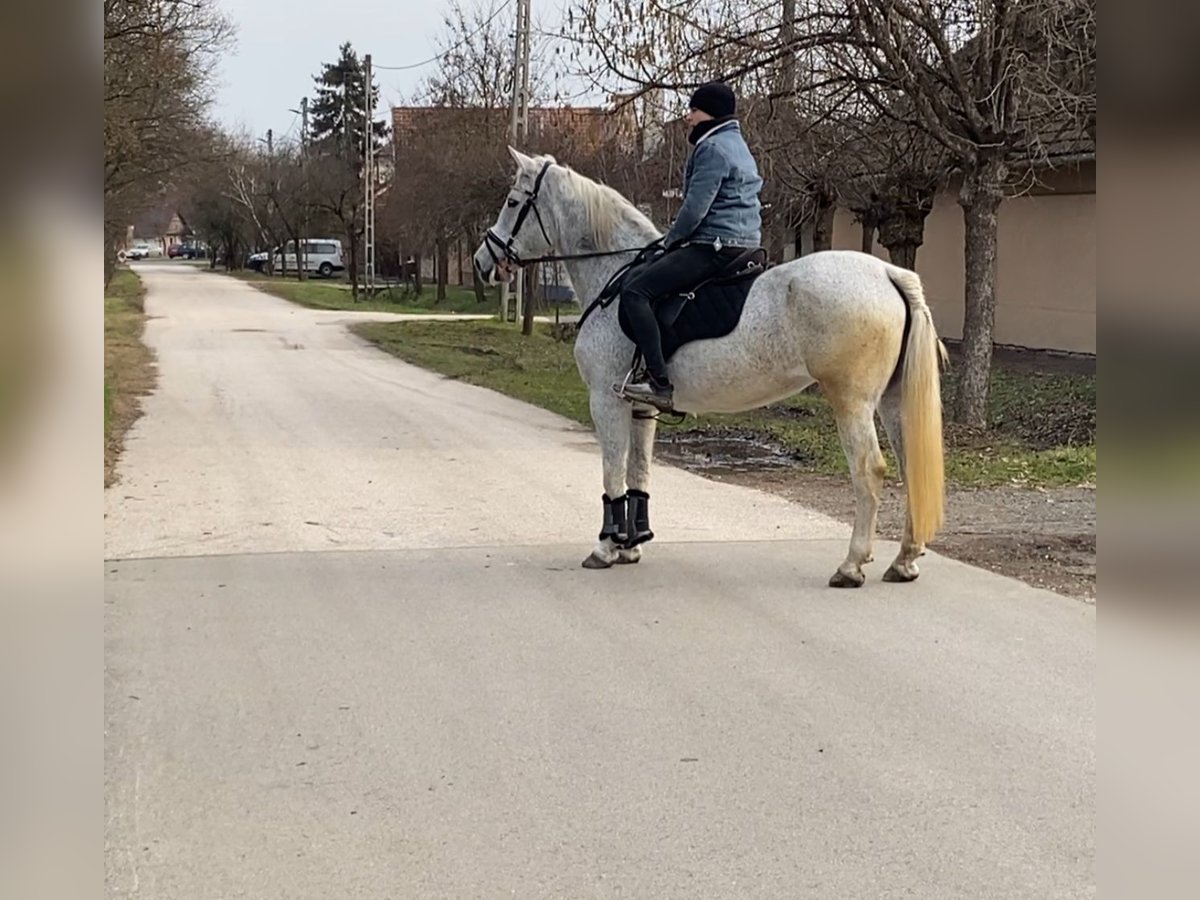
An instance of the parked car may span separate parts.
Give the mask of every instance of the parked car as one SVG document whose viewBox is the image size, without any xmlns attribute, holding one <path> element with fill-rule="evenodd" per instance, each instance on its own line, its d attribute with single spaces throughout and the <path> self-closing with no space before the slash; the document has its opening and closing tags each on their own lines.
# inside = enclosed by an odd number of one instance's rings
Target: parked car
<svg viewBox="0 0 1200 900">
<path fill-rule="evenodd" d="M 253 271 L 260 272 L 266 270 L 267 262 L 271 254 L 267 251 L 261 251 L 249 255 L 246 260 L 246 267 Z"/>
<path fill-rule="evenodd" d="M 181 258 L 190 260 L 200 258 L 205 258 L 207 253 L 207 246 L 201 243 L 179 243 L 171 245 L 168 249 L 168 256 L 171 258 Z"/>
<path fill-rule="evenodd" d="M 146 244 L 133 244 L 126 252 L 126 259 L 133 260 L 137 260 L 144 259 L 150 256 L 151 252 L 151 247 Z"/>
<path fill-rule="evenodd" d="M 328 238 L 302 239 L 303 260 L 306 271 L 317 273 L 324 277 L 329 277 L 335 272 L 343 271 L 345 267 L 340 239 Z M 285 269 L 290 272 L 296 271 L 299 265 L 296 258 L 295 245 L 293 241 L 288 241 L 281 252 L 278 247 L 275 251 L 273 264 L 275 273 Z"/>
</svg>

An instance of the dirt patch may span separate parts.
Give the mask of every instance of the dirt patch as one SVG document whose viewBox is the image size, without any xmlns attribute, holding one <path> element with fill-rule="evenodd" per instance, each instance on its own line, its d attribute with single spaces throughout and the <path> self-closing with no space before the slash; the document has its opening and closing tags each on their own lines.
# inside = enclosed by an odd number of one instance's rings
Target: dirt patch
<svg viewBox="0 0 1200 900">
<path fill-rule="evenodd" d="M 1094 487 L 1036 488 L 1009 487 L 968 489 L 950 487 L 947 493 L 946 526 L 930 548 L 945 556 L 1063 594 L 1094 602 L 1096 594 L 1096 503 Z M 764 490 L 811 508 L 849 524 L 853 521 L 854 503 L 848 477 L 814 474 L 797 470 L 797 461 L 782 447 L 744 433 L 735 439 L 726 433 L 709 442 L 696 434 L 663 434 L 656 447 L 656 458 L 716 480 Z M 892 481 L 885 485 L 879 517 L 878 534 L 881 539 L 899 540 L 903 526 L 904 500 L 903 487 Z"/>
</svg>

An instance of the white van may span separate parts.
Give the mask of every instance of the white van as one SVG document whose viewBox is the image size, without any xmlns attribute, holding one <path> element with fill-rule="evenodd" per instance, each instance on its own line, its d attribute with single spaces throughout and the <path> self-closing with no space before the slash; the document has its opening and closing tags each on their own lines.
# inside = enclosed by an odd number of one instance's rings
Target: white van
<svg viewBox="0 0 1200 900">
<path fill-rule="evenodd" d="M 303 262 L 306 271 L 317 273 L 324 277 L 330 277 L 333 273 L 344 270 L 342 247 L 340 240 L 329 238 L 310 238 L 301 241 L 304 252 Z M 295 272 L 299 265 L 296 260 L 295 245 L 293 241 L 288 241 L 284 246 L 282 254 L 278 249 L 275 251 L 273 263 L 275 273 L 279 274 L 284 270 L 286 253 L 286 271 Z"/>
</svg>

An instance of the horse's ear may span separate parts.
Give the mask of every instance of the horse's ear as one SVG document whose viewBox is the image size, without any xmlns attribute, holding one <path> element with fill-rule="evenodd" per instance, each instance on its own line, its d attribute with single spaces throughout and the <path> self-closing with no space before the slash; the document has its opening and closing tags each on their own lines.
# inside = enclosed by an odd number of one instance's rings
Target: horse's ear
<svg viewBox="0 0 1200 900">
<path fill-rule="evenodd" d="M 509 144 L 508 150 L 520 169 L 531 168 L 533 160 L 510 145 Z"/>
</svg>

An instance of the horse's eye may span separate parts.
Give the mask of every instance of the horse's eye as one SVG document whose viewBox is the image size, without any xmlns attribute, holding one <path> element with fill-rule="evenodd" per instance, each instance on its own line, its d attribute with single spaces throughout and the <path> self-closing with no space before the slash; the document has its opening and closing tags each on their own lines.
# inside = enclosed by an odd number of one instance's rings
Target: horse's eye
<svg viewBox="0 0 1200 900">
<path fill-rule="evenodd" d="M 506 204 L 508 208 L 513 208 L 518 205 L 518 201 L 513 198 L 509 198 Z"/>
</svg>

